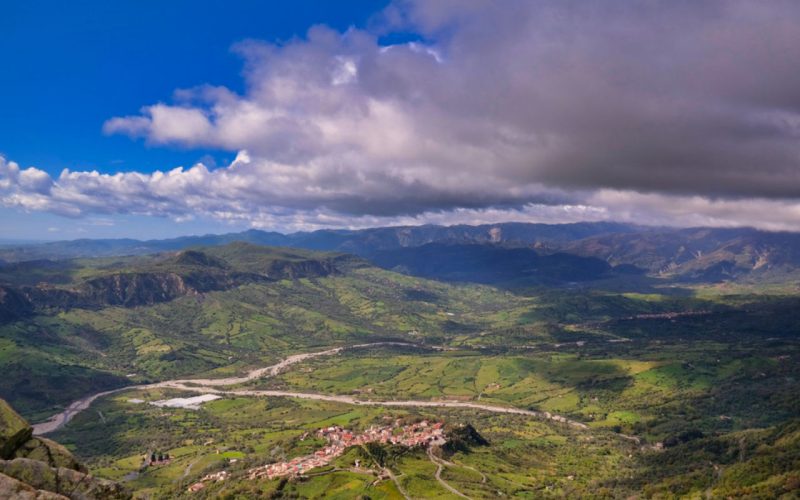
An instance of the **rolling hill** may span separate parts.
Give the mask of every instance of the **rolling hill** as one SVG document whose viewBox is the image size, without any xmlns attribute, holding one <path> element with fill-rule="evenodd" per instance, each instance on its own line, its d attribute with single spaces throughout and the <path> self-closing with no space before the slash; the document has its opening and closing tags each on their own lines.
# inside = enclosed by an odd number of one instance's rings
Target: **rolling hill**
<svg viewBox="0 0 800 500">
<path fill-rule="evenodd" d="M 68 402 L 84 392 L 108 389 L 139 381 L 258 364 L 283 354 L 320 345 L 333 345 L 372 339 L 408 339 L 408 331 L 425 332 L 416 340 L 433 339 L 453 331 L 474 331 L 491 323 L 488 316 L 512 303 L 525 301 L 491 289 L 457 287 L 383 271 L 349 255 L 259 246 L 239 242 L 228 245 L 147 256 L 61 261 L 61 265 L 4 269 L 0 274 L 0 366 L 6 375 L 0 382 L 0 394 L 28 415 Z M 463 312 L 456 321 L 443 311 Z"/>
</svg>

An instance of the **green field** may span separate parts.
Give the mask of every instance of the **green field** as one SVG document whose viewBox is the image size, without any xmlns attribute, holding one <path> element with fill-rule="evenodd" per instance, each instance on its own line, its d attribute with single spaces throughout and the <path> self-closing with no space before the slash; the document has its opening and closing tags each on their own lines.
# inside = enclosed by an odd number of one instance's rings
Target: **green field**
<svg viewBox="0 0 800 500">
<path fill-rule="evenodd" d="M 184 394 L 171 389 L 127 390 L 99 400 L 51 437 L 67 446 L 99 476 L 124 482 L 141 498 L 175 498 L 209 472 L 230 471 L 230 479 L 210 486 L 192 497 L 250 498 L 254 496 L 361 498 L 458 498 L 444 484 L 472 498 L 609 497 L 771 497 L 795 494 L 800 484 L 800 384 L 800 338 L 796 337 L 800 298 L 786 288 L 648 285 L 646 290 L 535 288 L 511 291 L 471 284 L 447 284 L 393 273 L 361 264 L 348 266 L 324 276 L 254 281 L 146 305 L 55 308 L 0 325 L 0 394 L 32 421 L 41 421 L 81 396 L 108 389 L 181 377 L 223 377 L 274 363 L 288 355 L 368 342 L 400 341 L 416 345 L 355 349 L 298 363 L 276 377 L 252 381 L 237 389 L 275 389 L 351 396 L 366 400 L 448 400 L 552 412 L 586 424 L 586 430 L 532 417 L 462 409 L 377 407 L 273 397 L 223 397 L 196 410 L 159 408 L 147 403 Z M 329 466 L 294 479 L 247 480 L 248 468 L 311 453 L 323 445 L 319 439 L 301 439 L 304 434 L 334 423 L 356 430 L 397 417 L 443 420 L 450 429 L 469 422 L 490 444 L 440 452 L 433 459 L 422 449 L 351 449 Z M 53 286 L 62 287 L 124 268 L 160 269 L 156 257 L 80 261 Z M 154 451 L 171 455 L 171 463 L 142 469 L 143 457 Z M 243 259 L 234 250 L 224 249 L 214 258 Z M 42 278 L 41 273 L 17 278 L 20 282 Z M 364 470 L 353 470 L 355 459 L 365 464 Z"/>
</svg>

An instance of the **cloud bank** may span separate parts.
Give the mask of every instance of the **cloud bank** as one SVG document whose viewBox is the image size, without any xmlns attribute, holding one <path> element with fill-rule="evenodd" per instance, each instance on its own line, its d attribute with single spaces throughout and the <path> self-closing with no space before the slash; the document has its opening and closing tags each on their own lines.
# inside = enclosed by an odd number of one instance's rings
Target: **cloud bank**
<svg viewBox="0 0 800 500">
<path fill-rule="evenodd" d="M 393 3 L 366 28 L 339 33 L 322 26 L 310 28 L 306 37 L 278 45 L 249 40 L 233 47 L 244 60 L 245 91 L 241 95 L 225 88 L 206 86 L 177 90 L 170 101 L 145 105 L 137 115 L 110 118 L 102 127 L 107 134 L 124 134 L 157 145 L 223 149 L 240 153 L 230 165 L 211 170 L 203 164 L 151 173 L 64 172 L 57 178 L 0 158 L 0 201 L 4 205 L 68 215 L 129 213 L 182 218 L 200 216 L 280 229 L 508 220 L 619 220 L 668 225 L 752 225 L 769 229 L 800 229 L 800 28 L 800 5 L 796 2 L 695 1 L 561 2 L 442 1 Z M 390 46 L 380 44 L 381 36 L 395 32 L 418 33 L 418 41 Z"/>
</svg>

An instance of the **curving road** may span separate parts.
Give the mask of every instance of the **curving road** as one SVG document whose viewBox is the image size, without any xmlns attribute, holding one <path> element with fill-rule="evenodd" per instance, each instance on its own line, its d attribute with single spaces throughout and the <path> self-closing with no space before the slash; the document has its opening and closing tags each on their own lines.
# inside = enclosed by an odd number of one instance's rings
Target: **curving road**
<svg viewBox="0 0 800 500">
<path fill-rule="evenodd" d="M 240 384 L 261 378 L 275 376 L 294 364 L 313 358 L 337 354 L 347 349 L 356 349 L 383 346 L 423 347 L 416 344 L 399 342 L 377 342 L 330 349 L 323 351 L 293 355 L 273 365 L 248 372 L 245 376 L 216 379 L 177 379 L 149 384 L 128 386 L 87 396 L 72 403 L 64 410 L 44 422 L 33 425 L 35 435 L 51 433 L 65 426 L 75 415 L 88 408 L 97 398 L 124 391 L 158 388 L 169 388 L 189 392 L 241 396 L 266 397 L 287 397 L 335 402 L 354 405 L 393 407 L 434 407 L 461 408 L 498 413 L 523 415 L 560 422 L 581 429 L 588 429 L 586 425 L 555 414 L 486 404 L 443 400 L 392 400 L 388 401 L 362 400 L 349 396 L 274 390 L 221 390 L 220 387 Z"/>
<path fill-rule="evenodd" d="M 453 464 L 442 459 L 437 458 L 433 453 L 433 449 L 429 447 L 427 453 L 429 458 L 431 462 L 437 465 L 437 470 L 435 474 L 435 479 L 446 489 L 457 496 L 471 500 L 469 497 L 453 487 L 443 479 L 441 478 L 441 474 L 445 466 Z"/>
</svg>

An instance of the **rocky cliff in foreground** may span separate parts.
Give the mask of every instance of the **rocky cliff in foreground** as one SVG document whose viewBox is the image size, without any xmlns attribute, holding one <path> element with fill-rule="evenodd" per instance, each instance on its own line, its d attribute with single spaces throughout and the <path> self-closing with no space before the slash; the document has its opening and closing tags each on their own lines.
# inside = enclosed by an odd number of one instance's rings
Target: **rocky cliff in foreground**
<svg viewBox="0 0 800 500">
<path fill-rule="evenodd" d="M 65 499 L 82 500 L 105 499 L 128 499 L 132 496 L 125 488 L 114 482 L 93 477 L 88 471 L 66 448 L 48 439 L 32 436 L 32 427 L 8 405 L 4 400 L 0 399 L 0 499 Z"/>
</svg>

